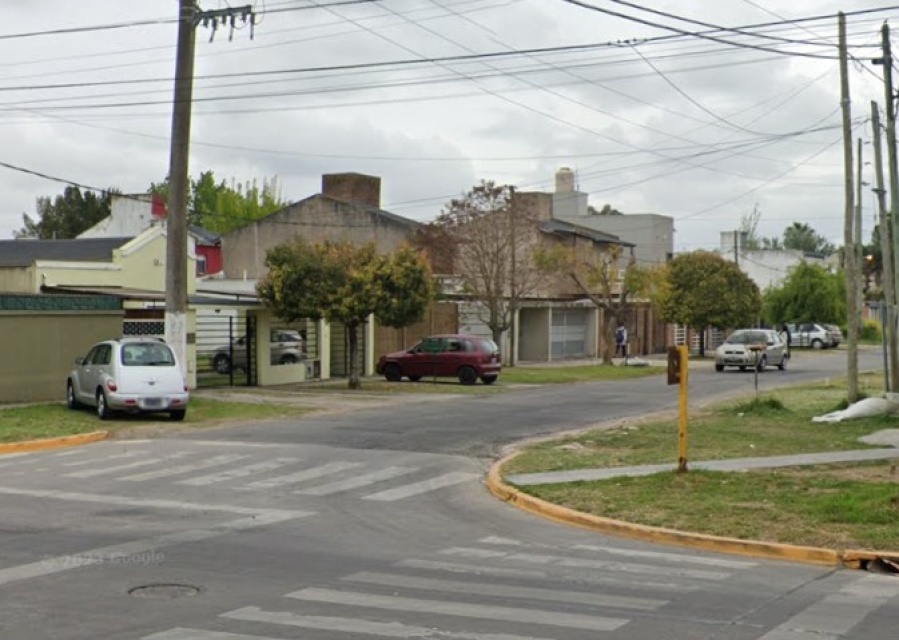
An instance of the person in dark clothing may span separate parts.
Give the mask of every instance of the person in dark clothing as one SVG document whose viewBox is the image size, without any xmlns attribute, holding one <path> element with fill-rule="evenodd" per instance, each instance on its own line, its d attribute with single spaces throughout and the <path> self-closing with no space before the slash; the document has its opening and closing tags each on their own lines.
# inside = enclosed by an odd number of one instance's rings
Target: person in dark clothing
<svg viewBox="0 0 899 640">
<path fill-rule="evenodd" d="M 780 331 L 780 335 L 781 339 L 784 343 L 784 348 L 785 358 L 789 359 L 791 355 L 790 350 L 791 334 L 788 326 L 786 323 L 782 323 Z"/>
</svg>

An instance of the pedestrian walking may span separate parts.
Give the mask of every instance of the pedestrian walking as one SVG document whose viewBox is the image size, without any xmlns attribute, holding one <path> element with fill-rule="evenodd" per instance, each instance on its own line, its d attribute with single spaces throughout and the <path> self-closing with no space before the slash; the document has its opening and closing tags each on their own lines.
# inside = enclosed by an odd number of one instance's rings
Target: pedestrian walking
<svg viewBox="0 0 899 640">
<path fill-rule="evenodd" d="M 786 359 L 790 359 L 791 355 L 790 350 L 791 334 L 788 326 L 786 323 L 782 323 L 780 333 L 780 337 L 784 344 L 784 355 Z"/>
<path fill-rule="evenodd" d="M 615 336 L 616 342 L 616 357 L 622 357 L 627 363 L 628 347 L 628 333 L 626 328 L 623 323 L 619 323 Z"/>
</svg>

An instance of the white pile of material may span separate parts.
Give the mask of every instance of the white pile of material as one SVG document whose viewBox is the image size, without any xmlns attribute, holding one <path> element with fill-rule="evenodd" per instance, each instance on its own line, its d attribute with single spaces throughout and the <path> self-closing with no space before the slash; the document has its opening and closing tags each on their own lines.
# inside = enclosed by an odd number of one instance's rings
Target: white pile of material
<svg viewBox="0 0 899 640">
<path fill-rule="evenodd" d="M 844 410 L 836 411 L 820 416 L 813 417 L 811 421 L 829 423 L 846 421 L 847 420 L 885 415 L 891 414 L 899 412 L 899 404 L 893 394 L 889 394 L 891 398 L 866 398 L 851 405 Z"/>
</svg>

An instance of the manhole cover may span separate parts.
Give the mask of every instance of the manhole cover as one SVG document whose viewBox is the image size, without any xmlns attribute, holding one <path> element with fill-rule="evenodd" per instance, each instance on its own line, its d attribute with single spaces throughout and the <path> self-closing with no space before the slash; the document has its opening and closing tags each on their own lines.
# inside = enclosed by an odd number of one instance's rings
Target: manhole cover
<svg viewBox="0 0 899 640">
<path fill-rule="evenodd" d="M 168 600 L 195 596 L 200 593 L 200 588 L 192 585 L 174 584 L 150 584 L 136 587 L 129 590 L 129 595 L 143 598 Z"/>
</svg>

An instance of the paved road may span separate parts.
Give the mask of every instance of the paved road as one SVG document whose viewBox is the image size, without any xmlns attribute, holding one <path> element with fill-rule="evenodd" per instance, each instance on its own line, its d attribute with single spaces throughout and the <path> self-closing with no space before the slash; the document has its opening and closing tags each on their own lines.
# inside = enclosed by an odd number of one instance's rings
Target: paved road
<svg viewBox="0 0 899 640">
<path fill-rule="evenodd" d="M 642 380 L 553 389 L 528 389 L 510 396 L 444 401 L 436 405 L 373 409 L 299 421 L 192 433 L 178 438 L 107 442 L 71 450 L 0 458 L 0 639 L 232 640 L 394 638 L 517 640 L 548 638 L 787 640 L 810 638 L 894 639 L 899 621 L 899 578 L 693 552 L 599 536 L 536 519 L 489 498 L 480 482 L 490 452 L 505 439 L 673 406 L 672 392 L 655 381 Z M 751 377 L 696 372 L 694 398 L 751 386 Z M 815 356 L 816 370 L 839 372 L 838 356 Z M 765 386 L 803 378 L 798 371 L 763 376 Z"/>
</svg>

